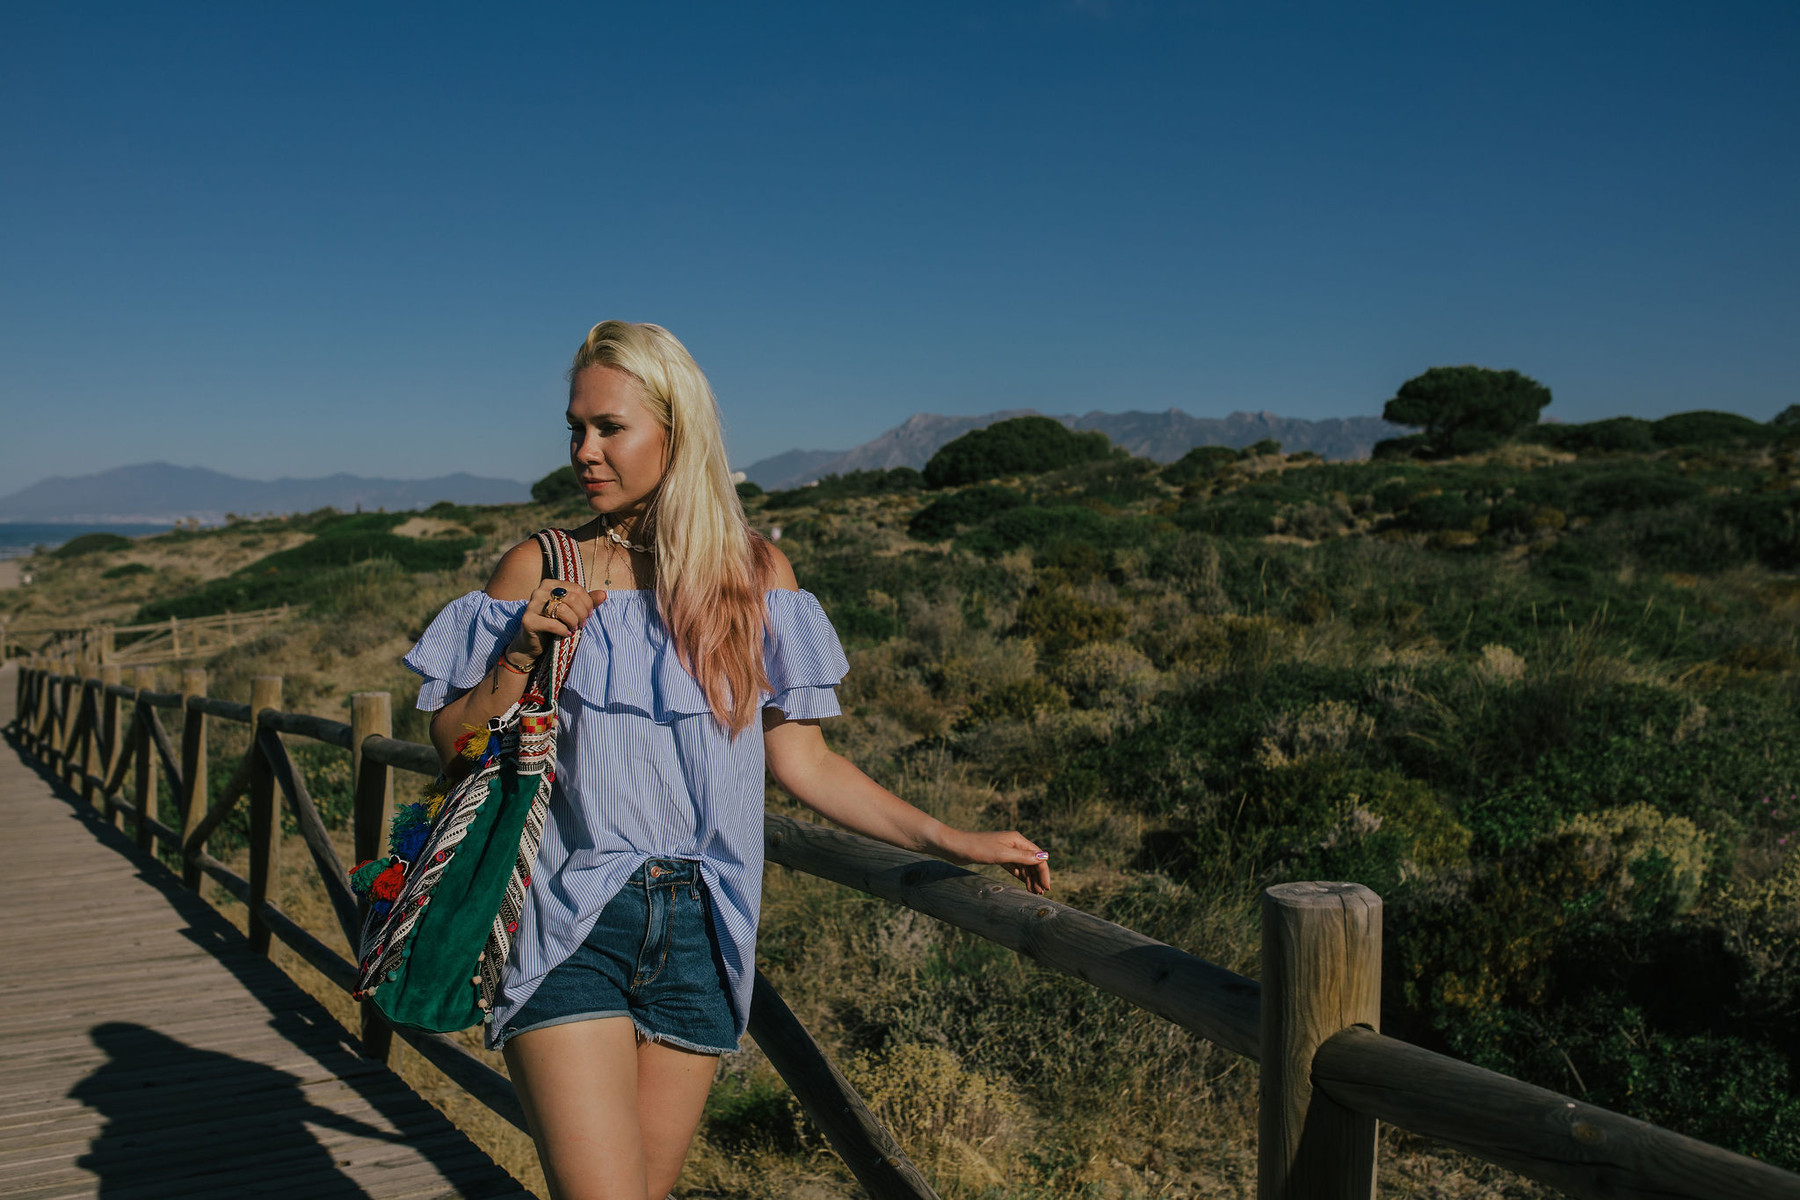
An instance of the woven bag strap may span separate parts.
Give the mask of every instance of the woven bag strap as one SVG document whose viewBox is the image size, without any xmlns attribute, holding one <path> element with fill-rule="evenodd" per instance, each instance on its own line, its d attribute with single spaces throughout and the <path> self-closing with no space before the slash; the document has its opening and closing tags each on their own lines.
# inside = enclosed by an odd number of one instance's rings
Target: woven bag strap
<svg viewBox="0 0 1800 1200">
<path fill-rule="evenodd" d="M 541 657 L 528 683 L 526 697 L 538 710 L 554 710 L 561 688 L 566 680 L 581 637 L 581 632 L 578 628 L 573 634 L 555 640 L 551 652 Z M 549 577 L 564 580 L 585 591 L 589 585 L 578 543 L 566 531 L 549 527 L 536 534 L 552 573 Z"/>
</svg>

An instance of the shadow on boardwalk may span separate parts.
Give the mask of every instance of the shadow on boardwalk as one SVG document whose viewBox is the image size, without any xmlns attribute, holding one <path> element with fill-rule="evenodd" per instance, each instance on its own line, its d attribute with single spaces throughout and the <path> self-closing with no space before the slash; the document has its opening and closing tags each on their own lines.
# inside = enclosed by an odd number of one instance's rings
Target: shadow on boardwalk
<svg viewBox="0 0 1800 1200">
<path fill-rule="evenodd" d="M 142 1025 L 113 1021 L 96 1027 L 90 1035 L 109 1060 L 71 1090 L 70 1095 L 100 1113 L 106 1123 L 77 1164 L 99 1176 L 99 1197 L 143 1194 L 145 1188 L 167 1183 L 174 1194 L 188 1192 L 208 1176 L 243 1176 L 245 1193 L 262 1194 L 256 1178 L 273 1187 L 305 1178 L 312 1195 L 365 1199 L 369 1194 L 339 1170 L 331 1152 L 307 1126 L 313 1125 L 360 1137 L 401 1143 L 404 1137 L 313 1104 L 302 1094 L 300 1077 L 259 1063 L 193 1047 Z"/>
</svg>

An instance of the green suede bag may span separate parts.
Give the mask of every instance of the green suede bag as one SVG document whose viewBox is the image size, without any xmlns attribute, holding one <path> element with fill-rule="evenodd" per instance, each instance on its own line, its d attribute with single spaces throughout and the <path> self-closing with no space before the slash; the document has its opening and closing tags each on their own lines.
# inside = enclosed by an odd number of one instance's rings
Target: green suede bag
<svg viewBox="0 0 1800 1200">
<path fill-rule="evenodd" d="M 417 845 L 422 822 L 427 832 L 411 859 L 398 854 L 359 865 L 351 882 L 372 904 L 363 930 L 356 998 L 369 1000 L 391 1025 L 444 1034 L 490 1020 L 540 843 L 554 774 L 556 701 L 581 637 L 579 631 L 562 638 L 536 664 L 519 703 L 488 723 L 486 744 L 475 771 L 450 788 L 433 815 L 429 803 L 406 805 L 395 814 L 390 847 Z M 536 535 L 544 550 L 547 577 L 587 586 L 578 546 L 563 530 L 545 530 Z"/>
</svg>

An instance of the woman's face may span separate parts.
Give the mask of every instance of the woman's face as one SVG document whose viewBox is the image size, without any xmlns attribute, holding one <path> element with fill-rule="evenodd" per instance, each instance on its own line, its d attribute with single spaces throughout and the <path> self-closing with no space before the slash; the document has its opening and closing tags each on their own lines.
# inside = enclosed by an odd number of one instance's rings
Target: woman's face
<svg viewBox="0 0 1800 1200">
<path fill-rule="evenodd" d="M 583 369 L 573 378 L 567 414 L 571 464 L 593 512 L 628 516 L 639 512 L 661 481 L 666 465 L 667 433 L 642 398 L 640 385 L 631 375 L 611 367 L 595 366 Z"/>
</svg>

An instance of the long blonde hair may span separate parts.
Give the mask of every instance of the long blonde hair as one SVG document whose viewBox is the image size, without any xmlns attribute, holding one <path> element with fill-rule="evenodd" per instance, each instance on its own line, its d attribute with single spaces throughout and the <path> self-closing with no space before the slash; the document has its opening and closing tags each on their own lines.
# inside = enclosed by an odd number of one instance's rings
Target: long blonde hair
<svg viewBox="0 0 1800 1200">
<path fill-rule="evenodd" d="M 646 513 L 644 532 L 654 537 L 658 609 L 682 663 L 701 685 L 715 718 L 735 736 L 755 721 L 762 693 L 770 687 L 762 661 L 765 614 L 763 594 L 770 577 L 770 544 L 751 530 L 731 479 L 716 399 L 705 376 L 684 345 L 667 330 L 654 324 L 604 321 L 594 326 L 575 355 L 568 379 L 593 366 L 606 366 L 625 372 L 640 384 L 644 402 L 668 434 L 667 467 Z"/>
</svg>

